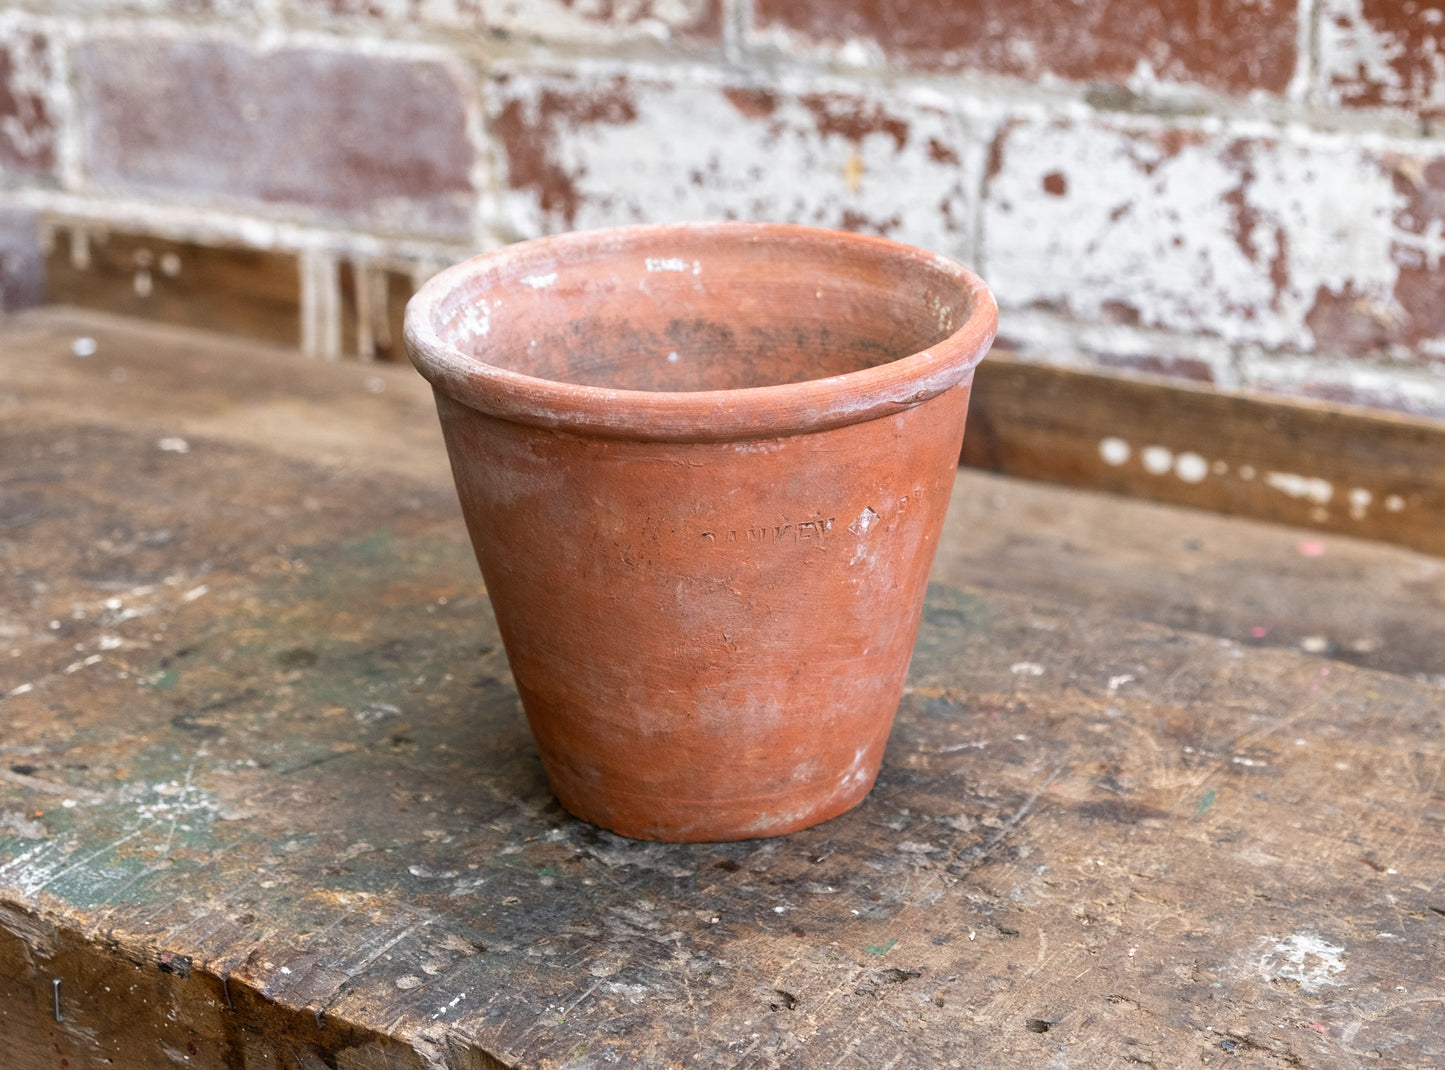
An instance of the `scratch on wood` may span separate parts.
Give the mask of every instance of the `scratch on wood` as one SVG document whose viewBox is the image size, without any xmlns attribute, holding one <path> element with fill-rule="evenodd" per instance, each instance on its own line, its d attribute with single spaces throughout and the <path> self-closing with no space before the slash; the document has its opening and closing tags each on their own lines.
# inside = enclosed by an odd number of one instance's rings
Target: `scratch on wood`
<svg viewBox="0 0 1445 1070">
<path fill-rule="evenodd" d="M 1001 826 L 988 841 L 960 852 L 958 859 L 948 864 L 948 872 L 957 876 L 967 875 L 989 857 L 992 852 L 1004 842 L 1011 833 L 1032 811 L 1040 799 L 1064 771 L 1063 765 L 1054 768 L 1041 786 L 1027 798 L 1023 804 L 1003 822 Z"/>
<path fill-rule="evenodd" d="M 104 801 L 105 795 L 86 788 L 57 783 L 33 776 L 17 773 L 12 770 L 0 768 L 0 778 L 23 787 L 48 794 L 71 798 L 89 803 L 98 803 Z"/>
</svg>

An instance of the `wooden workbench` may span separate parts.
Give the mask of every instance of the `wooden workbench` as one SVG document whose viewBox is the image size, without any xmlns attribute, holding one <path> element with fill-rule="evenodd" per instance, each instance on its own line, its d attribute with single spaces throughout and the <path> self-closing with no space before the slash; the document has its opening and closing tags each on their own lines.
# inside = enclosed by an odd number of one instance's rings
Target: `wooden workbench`
<svg viewBox="0 0 1445 1070">
<path fill-rule="evenodd" d="M 627 841 L 569 818 L 548 796 L 462 528 L 426 387 L 409 368 L 307 362 L 281 349 L 54 308 L 6 320 L 0 332 L 0 1061 L 6 1068 L 755 1067 L 1441 1067 L 1445 1058 L 1445 561 L 1388 546 L 961 472 L 906 693 L 877 788 L 854 812 L 793 837 L 724 845 L 670 846 Z"/>
</svg>

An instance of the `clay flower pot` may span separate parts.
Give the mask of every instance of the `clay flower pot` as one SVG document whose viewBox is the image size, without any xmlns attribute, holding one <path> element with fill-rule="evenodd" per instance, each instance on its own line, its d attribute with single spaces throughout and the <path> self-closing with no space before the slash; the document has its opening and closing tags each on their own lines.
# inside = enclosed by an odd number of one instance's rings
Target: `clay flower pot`
<svg viewBox="0 0 1445 1070">
<path fill-rule="evenodd" d="M 413 362 L 432 385 L 463 510 L 516 682 L 552 788 L 569 812 L 627 836 L 674 841 L 730 840 L 787 833 L 837 815 L 861 801 L 874 783 L 902 690 L 963 436 L 972 371 L 993 339 L 997 307 L 980 279 L 947 259 L 882 239 L 783 225 L 699 224 L 579 232 L 514 245 L 443 271 L 420 289 L 406 312 L 406 342 Z"/>
</svg>

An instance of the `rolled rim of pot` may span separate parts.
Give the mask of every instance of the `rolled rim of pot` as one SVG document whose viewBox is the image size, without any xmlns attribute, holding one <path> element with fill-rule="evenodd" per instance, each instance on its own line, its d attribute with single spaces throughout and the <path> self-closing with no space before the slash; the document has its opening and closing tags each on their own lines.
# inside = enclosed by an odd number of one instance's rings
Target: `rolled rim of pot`
<svg viewBox="0 0 1445 1070">
<path fill-rule="evenodd" d="M 414 366 L 440 392 L 481 413 L 532 426 L 634 441 L 719 442 L 784 437 L 860 423 L 911 408 L 969 379 L 997 332 L 997 306 L 985 283 L 969 269 L 943 256 L 883 238 L 795 225 L 729 222 L 646 225 L 573 232 L 516 243 L 444 269 L 419 288 L 405 311 L 405 343 Z M 639 373 L 609 365 L 614 350 L 637 364 L 640 350 L 654 377 L 663 363 L 705 365 L 702 389 L 682 384 L 641 390 L 626 381 Z M 761 364 L 771 369 L 786 349 L 793 368 L 823 365 L 824 375 L 747 377 Z M 739 377 L 728 369 L 743 369 L 742 384 L 708 389 L 707 381 Z M 625 324 L 614 342 L 605 336 L 629 315 L 653 320 Z M 714 348 L 700 357 L 687 346 L 700 340 Z"/>
</svg>

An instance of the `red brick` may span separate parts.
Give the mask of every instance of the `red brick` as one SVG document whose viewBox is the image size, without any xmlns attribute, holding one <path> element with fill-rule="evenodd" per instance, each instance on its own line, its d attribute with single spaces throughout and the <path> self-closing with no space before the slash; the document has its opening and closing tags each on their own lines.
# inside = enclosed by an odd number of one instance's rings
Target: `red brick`
<svg viewBox="0 0 1445 1070">
<path fill-rule="evenodd" d="M 1349 355 L 1386 354 L 1398 357 L 1445 359 L 1445 204 L 1445 158 L 1425 158 L 1393 153 L 1373 158 L 1381 173 L 1389 178 L 1397 198 L 1391 222 L 1389 254 L 1394 276 L 1388 300 L 1380 301 L 1350 285 L 1318 288 L 1307 321 L 1320 351 Z"/>
<path fill-rule="evenodd" d="M 1396 338 L 1412 350 L 1439 358 L 1445 356 L 1445 271 L 1445 157 L 1426 160 L 1404 157 L 1387 158 L 1401 202 L 1395 217 L 1393 258 L 1400 271 L 1393 291 L 1400 317 L 1394 325 Z"/>
<path fill-rule="evenodd" d="M 394 232 L 463 237 L 470 234 L 474 148 L 467 132 L 463 88 L 442 64 L 311 49 L 264 52 L 207 40 L 105 39 L 76 49 L 79 112 L 85 117 L 83 161 L 87 182 L 101 190 L 141 196 L 268 208 L 280 213 L 352 223 Z"/>
<path fill-rule="evenodd" d="M 969 259 L 973 256 L 975 191 L 981 181 L 984 137 L 938 98 L 896 91 L 877 95 L 842 86 L 813 86 L 806 93 L 773 85 L 735 84 L 707 74 L 634 76 L 623 73 L 576 75 L 514 68 L 497 78 L 488 97 L 495 110 L 493 128 L 502 148 L 507 187 L 501 219 L 508 237 L 525 237 L 558 230 L 635 222 L 730 218 L 794 222 L 877 233 Z"/>
<path fill-rule="evenodd" d="M 1282 93 L 1290 83 L 1297 62 L 1297 0 L 1259 0 L 1245 5 L 1234 0 L 1147 0 L 1131 4 L 1108 0 L 962 0 L 946 4 L 920 0 L 755 0 L 755 31 L 782 31 L 811 44 L 836 47 L 856 42 L 896 63 L 927 69 L 974 69 L 1036 80 L 1045 75 L 1086 82 L 1124 82 L 1143 64 L 1161 79 L 1235 93 L 1262 90 Z"/>
<path fill-rule="evenodd" d="M 0 208 L 0 312 L 12 312 L 42 303 L 45 297 L 45 257 L 41 246 L 39 220 L 36 213 L 23 209 Z"/>
<path fill-rule="evenodd" d="M 1321 90 L 1328 102 L 1349 107 L 1387 107 L 1433 116 L 1445 115 L 1445 15 L 1439 3 L 1424 3 L 1414 0 L 1321 0 L 1319 41 Z"/>
<path fill-rule="evenodd" d="M 19 31 L 0 43 L 0 171 L 29 176 L 51 176 L 56 162 L 56 122 L 51 102 L 56 73 L 50 45 L 46 38 L 38 33 Z"/>
<path fill-rule="evenodd" d="M 631 0 L 625 3 L 603 0 L 599 3 L 579 3 L 574 0 L 457 0 L 445 5 L 426 5 L 413 0 L 289 0 L 289 6 L 301 15 L 456 26 L 488 31 L 494 35 L 544 40 L 601 42 L 638 37 L 677 38 L 689 43 L 720 42 L 722 30 L 722 0 Z"/>
</svg>

